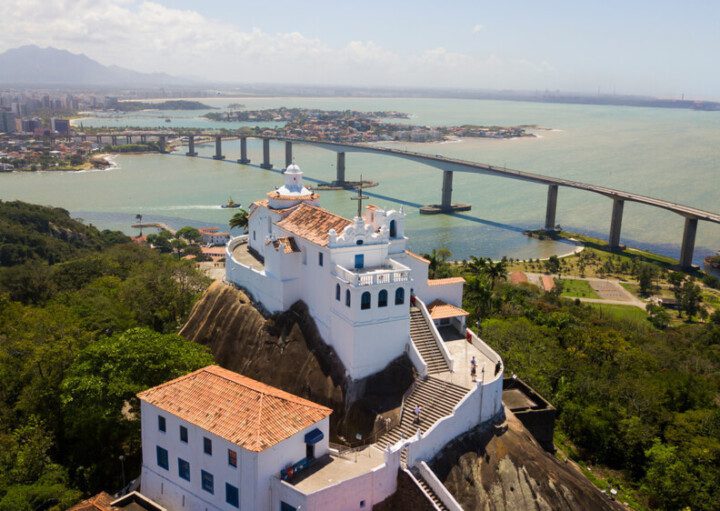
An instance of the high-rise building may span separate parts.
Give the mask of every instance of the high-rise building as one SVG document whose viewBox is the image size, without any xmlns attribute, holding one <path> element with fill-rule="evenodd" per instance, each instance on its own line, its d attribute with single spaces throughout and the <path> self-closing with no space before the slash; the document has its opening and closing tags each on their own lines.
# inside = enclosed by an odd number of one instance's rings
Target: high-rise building
<svg viewBox="0 0 720 511">
<path fill-rule="evenodd" d="M 2 110 L 0 113 L 0 132 L 7 133 L 12 133 L 16 131 L 16 118 L 15 114 L 9 111 Z"/>
<path fill-rule="evenodd" d="M 51 118 L 51 130 L 60 134 L 66 135 L 70 133 L 70 121 L 66 119 L 55 118 Z"/>
</svg>

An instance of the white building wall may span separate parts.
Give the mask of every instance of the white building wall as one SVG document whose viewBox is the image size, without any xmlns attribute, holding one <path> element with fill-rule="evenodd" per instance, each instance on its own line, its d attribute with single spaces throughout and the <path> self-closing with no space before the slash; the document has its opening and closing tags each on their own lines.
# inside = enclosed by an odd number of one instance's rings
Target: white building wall
<svg viewBox="0 0 720 511">
<path fill-rule="evenodd" d="M 230 511 L 239 509 L 226 503 L 225 482 L 229 483 L 239 489 L 240 510 L 270 510 L 270 480 L 279 474 L 281 469 L 306 457 L 305 434 L 317 428 L 323 432 L 324 438 L 314 446 L 316 458 L 329 452 L 329 417 L 297 433 L 291 437 L 259 453 L 252 452 L 180 419 L 146 402 L 141 402 L 141 420 L 143 465 L 141 479 L 142 493 L 173 511 Z M 211 473 L 214 479 L 214 494 L 203 490 L 201 484 L 201 469 Z M 157 465 L 156 449 L 158 445 L 168 450 L 169 469 L 165 470 Z M 178 470 L 178 457 L 190 463 L 190 481 L 180 478 Z M 228 462 L 228 449 L 232 449 L 237 453 L 238 467 L 232 467 Z M 212 440 L 212 455 L 205 454 L 203 450 L 203 436 Z M 188 428 L 188 444 L 180 441 L 180 424 Z M 166 433 L 158 431 L 158 414 L 166 418 Z"/>
<path fill-rule="evenodd" d="M 462 307 L 462 300 L 464 283 L 462 282 L 455 283 L 429 286 L 428 285 L 423 295 L 417 294 L 425 303 L 430 304 L 436 300 L 440 300 L 458 307 Z"/>
</svg>

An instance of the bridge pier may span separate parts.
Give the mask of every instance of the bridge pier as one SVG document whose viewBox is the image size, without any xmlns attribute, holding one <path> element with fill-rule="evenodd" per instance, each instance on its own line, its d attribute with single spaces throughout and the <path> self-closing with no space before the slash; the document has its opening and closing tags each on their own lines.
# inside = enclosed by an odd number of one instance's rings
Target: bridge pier
<svg viewBox="0 0 720 511">
<path fill-rule="evenodd" d="M 219 160 L 223 160 L 226 158 L 225 157 L 222 153 L 222 137 L 218 135 L 218 136 L 215 137 L 215 154 L 212 159 Z"/>
<path fill-rule="evenodd" d="M 98 144 L 102 144 L 102 136 L 100 135 L 96 135 L 96 141 Z"/>
<path fill-rule="evenodd" d="M 264 169 L 272 169 L 272 165 L 270 162 L 270 139 L 266 138 L 263 138 L 263 163 L 259 166 Z"/>
<path fill-rule="evenodd" d="M 453 173 L 452 171 L 444 170 L 443 173 L 442 197 L 441 200 L 441 208 L 443 212 L 452 212 L 452 189 Z"/>
<path fill-rule="evenodd" d="M 241 164 L 246 164 L 250 163 L 251 160 L 248 158 L 247 153 L 247 137 L 240 137 L 240 151 L 241 155 L 239 160 L 236 161 Z"/>
<path fill-rule="evenodd" d="M 555 230 L 556 222 L 556 213 L 558 190 L 558 185 L 549 185 L 548 189 L 546 210 L 545 227 L 545 231 L 550 231 Z"/>
<path fill-rule="evenodd" d="M 111 142 L 113 146 L 117 146 L 117 137 L 116 135 L 112 135 L 111 138 Z"/>
<path fill-rule="evenodd" d="M 85 134 L 84 134 L 80 136 L 80 140 L 83 142 L 85 142 L 87 138 Z"/>
<path fill-rule="evenodd" d="M 285 168 L 292 164 L 293 157 L 292 154 L 293 149 L 292 144 L 292 142 L 286 140 L 285 145 Z"/>
<path fill-rule="evenodd" d="M 624 204 L 625 200 L 614 198 L 613 201 L 609 239 L 609 247 L 612 249 L 616 249 L 620 248 L 620 242 L 622 223 Z"/>
<path fill-rule="evenodd" d="M 337 152 L 336 169 L 336 184 L 340 185 L 344 185 L 346 181 L 345 178 L 345 152 Z"/>
<path fill-rule="evenodd" d="M 166 136 L 164 135 L 160 135 L 158 140 L 159 152 L 165 154 L 163 153 L 167 153 L 166 148 Z"/>
<path fill-rule="evenodd" d="M 194 157 L 198 154 L 195 150 L 194 139 L 194 135 L 189 135 L 188 138 L 188 152 L 186 152 L 186 156 Z"/>
<path fill-rule="evenodd" d="M 128 144 L 132 144 L 132 136 L 130 135 L 126 135 L 126 143 Z"/>
<path fill-rule="evenodd" d="M 698 219 L 693 217 L 686 217 L 685 220 L 683 236 L 679 263 L 682 268 L 690 269 L 692 266 L 694 247 L 698 222 Z"/>
<path fill-rule="evenodd" d="M 141 144 L 142 143 L 147 143 L 147 136 L 145 135 L 140 135 Z"/>
</svg>

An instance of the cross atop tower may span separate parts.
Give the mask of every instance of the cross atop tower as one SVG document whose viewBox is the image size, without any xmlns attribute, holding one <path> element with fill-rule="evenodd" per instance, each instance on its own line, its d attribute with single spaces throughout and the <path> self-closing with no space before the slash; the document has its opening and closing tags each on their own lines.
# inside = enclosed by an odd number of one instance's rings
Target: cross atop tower
<svg viewBox="0 0 720 511">
<path fill-rule="evenodd" d="M 362 194 L 362 190 L 363 180 L 361 173 L 359 185 L 357 188 L 357 197 L 351 197 L 351 200 L 358 200 L 358 209 L 357 216 L 362 219 L 362 200 L 370 198 L 367 196 Z"/>
</svg>

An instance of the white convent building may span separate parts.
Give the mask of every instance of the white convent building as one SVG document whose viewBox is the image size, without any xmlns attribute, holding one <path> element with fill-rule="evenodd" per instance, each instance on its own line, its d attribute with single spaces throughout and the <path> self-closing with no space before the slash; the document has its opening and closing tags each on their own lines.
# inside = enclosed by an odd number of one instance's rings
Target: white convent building
<svg viewBox="0 0 720 511">
<path fill-rule="evenodd" d="M 323 339 L 335 349 L 351 378 L 355 381 L 379 371 L 405 351 L 410 339 L 410 301 L 413 294 L 424 302 L 438 325 L 450 324 L 463 334 L 466 312 L 461 309 L 463 278 L 428 280 L 428 261 L 408 251 L 404 210 L 384 209 L 369 204 L 363 211 L 358 201 L 358 214 L 351 221 L 319 207 L 319 195 L 304 187 L 302 170 L 293 163 L 285 170 L 283 186 L 267 194 L 267 198 L 253 203 L 249 212 L 248 235 L 231 239 L 227 249 L 226 280 L 243 288 L 269 312 L 285 311 L 299 299 L 307 305 Z"/>
</svg>

